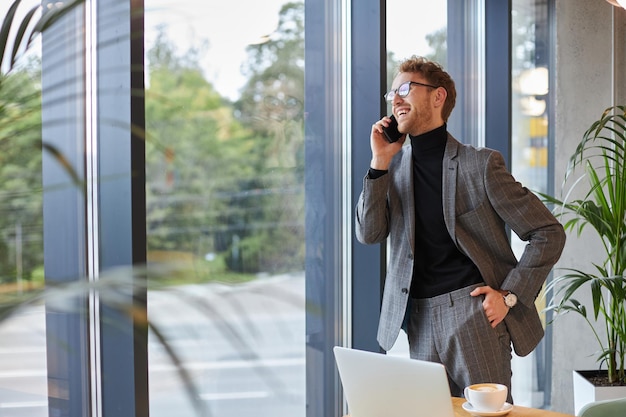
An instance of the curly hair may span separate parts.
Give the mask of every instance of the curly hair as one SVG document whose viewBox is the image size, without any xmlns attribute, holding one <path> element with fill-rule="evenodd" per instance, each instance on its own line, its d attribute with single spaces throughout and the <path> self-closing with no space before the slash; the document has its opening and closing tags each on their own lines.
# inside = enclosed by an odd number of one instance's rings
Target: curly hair
<svg viewBox="0 0 626 417">
<path fill-rule="evenodd" d="M 400 63 L 398 69 L 398 73 L 403 73 L 408 72 L 421 74 L 427 82 L 433 85 L 444 88 L 447 92 L 446 100 L 442 109 L 442 118 L 446 122 L 454 107 L 456 100 L 456 93 L 455 84 L 452 78 L 443 68 L 440 64 L 423 57 L 413 55 Z"/>
</svg>

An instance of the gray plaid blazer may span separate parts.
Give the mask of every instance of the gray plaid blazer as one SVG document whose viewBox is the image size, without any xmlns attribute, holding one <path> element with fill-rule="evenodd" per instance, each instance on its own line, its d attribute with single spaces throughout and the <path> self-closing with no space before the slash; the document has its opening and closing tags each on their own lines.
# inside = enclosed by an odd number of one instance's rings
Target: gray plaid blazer
<svg viewBox="0 0 626 417">
<path fill-rule="evenodd" d="M 444 218 L 449 234 L 460 250 L 476 264 L 486 284 L 493 288 L 510 290 L 518 296 L 518 304 L 507 314 L 505 321 L 516 354 L 524 356 L 530 353 L 543 337 L 544 332 L 535 301 L 549 272 L 560 256 L 565 243 L 565 234 L 562 226 L 545 206 L 534 194 L 517 182 L 507 170 L 502 155 L 497 151 L 462 144 L 448 134 L 443 161 L 443 206 Z M 365 178 L 356 209 L 355 228 L 357 240 L 365 244 L 381 243 L 388 237 L 391 251 L 385 283 L 377 337 L 381 347 L 387 351 L 393 346 L 397 338 L 404 318 L 412 280 L 415 234 L 414 201 L 411 146 L 404 146 L 391 163 L 388 174 L 376 179 Z M 527 244 L 519 262 L 512 251 L 505 226 L 509 226 Z"/>
</svg>

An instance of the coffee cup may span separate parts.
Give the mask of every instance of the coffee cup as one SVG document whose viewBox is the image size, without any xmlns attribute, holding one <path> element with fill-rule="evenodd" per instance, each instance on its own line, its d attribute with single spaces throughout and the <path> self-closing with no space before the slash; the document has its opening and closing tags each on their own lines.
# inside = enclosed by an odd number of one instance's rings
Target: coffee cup
<svg viewBox="0 0 626 417">
<path fill-rule="evenodd" d="M 464 389 L 464 395 L 466 399 L 471 405 L 474 410 L 485 412 L 493 412 L 501 410 L 505 403 L 507 398 L 508 391 L 505 385 L 494 383 L 481 383 L 468 386 Z"/>
</svg>

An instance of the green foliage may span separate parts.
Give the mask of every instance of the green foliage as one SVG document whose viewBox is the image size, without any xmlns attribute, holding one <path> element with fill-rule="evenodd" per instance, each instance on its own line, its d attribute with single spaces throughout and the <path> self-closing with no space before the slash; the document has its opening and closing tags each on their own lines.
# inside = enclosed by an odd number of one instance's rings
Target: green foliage
<svg viewBox="0 0 626 417">
<path fill-rule="evenodd" d="M 43 263 L 42 243 L 41 154 L 40 113 L 41 93 L 38 87 L 39 72 L 35 65 L 31 65 L 6 75 L 0 75 L 0 230 L 5 238 L 0 245 L 0 283 L 14 281 L 16 276 L 26 280 L 31 279 L 31 272 Z M 17 256 L 21 257 L 19 265 L 16 261 Z"/>
<path fill-rule="evenodd" d="M 236 115 L 243 125 L 255 133 L 253 151 L 259 158 L 251 177 L 241 177 L 240 185 L 246 192 L 232 194 L 227 205 L 231 208 L 241 207 L 238 213 L 223 213 L 231 219 L 226 224 L 248 224 L 245 230 L 235 228 L 239 246 L 246 261 L 242 263 L 232 257 L 227 260 L 231 266 L 239 263 L 246 270 L 271 273 L 279 273 L 303 269 L 304 265 L 304 33 L 304 2 L 290 2 L 281 7 L 277 29 L 266 37 L 265 42 L 249 46 L 247 50 L 249 58 L 243 72 L 249 77 L 240 98 L 235 104 Z M 228 238 L 232 239 L 235 235 L 230 233 Z"/>
<path fill-rule="evenodd" d="M 85 0 L 69 0 L 51 4 L 41 13 L 42 8 L 39 4 L 21 13 L 22 0 L 14 0 L 7 9 L 0 27 L 0 235 L 3 239 L 0 243 L 0 283 L 13 282 L 17 277 L 29 281 L 37 276 L 43 265 L 41 174 L 42 145 L 41 140 L 41 113 L 40 62 L 27 54 L 39 35 L 78 5 L 82 4 Z"/>
<path fill-rule="evenodd" d="M 224 183 L 232 183 L 231 178 L 243 175 L 251 175 L 252 164 L 247 163 L 247 156 L 252 156 L 250 139 L 252 133 L 242 128 L 232 115 L 232 110 L 204 77 L 192 50 L 179 57 L 168 41 L 162 33 L 149 53 L 149 86 L 146 91 L 146 129 L 148 136 L 146 147 L 146 155 L 148 244 L 149 251 L 177 251 L 188 252 L 200 257 L 212 250 L 211 245 L 202 245 L 218 226 L 216 214 L 228 209 L 223 201 L 212 197 Z"/>
<path fill-rule="evenodd" d="M 607 364 L 610 382 L 626 383 L 625 363 L 626 347 L 626 238 L 626 106 L 615 106 L 606 109 L 599 120 L 595 121 L 584 134 L 570 160 L 566 176 L 567 182 L 582 168 L 586 174 L 577 178 L 566 192 L 563 200 L 541 193 L 544 201 L 555 206 L 555 214 L 562 219 L 566 230 L 575 230 L 579 236 L 588 225 L 596 232 L 602 243 L 604 251 L 603 258 L 592 264 L 596 271 L 592 273 L 566 268 L 567 273 L 554 279 L 547 287 L 548 291 L 555 290 L 554 298 L 548 307 L 558 313 L 574 312 L 582 316 L 591 328 L 600 346 L 601 350 L 597 360 Z M 592 313 L 574 297 L 580 288 L 590 288 Z M 577 187 L 582 185 L 585 179 L 588 190 L 583 198 L 569 201 L 569 197 Z M 596 328 L 599 318 L 607 336 L 602 338 Z"/>
<path fill-rule="evenodd" d="M 304 269 L 304 192 L 303 188 L 304 138 L 303 104 L 304 80 L 303 3 L 290 3 L 282 7 L 278 26 L 265 43 L 248 47 L 249 65 L 245 70 L 249 78 L 241 97 L 234 105 L 221 98 L 214 88 L 204 77 L 198 63 L 198 50 L 192 49 L 179 56 L 163 33 L 159 34 L 153 48 L 148 52 L 149 74 L 146 95 L 146 149 L 149 252 L 168 251 L 186 252 L 199 259 L 210 253 L 218 256 L 232 272 L 272 274 Z M 201 280 L 214 280 L 212 276 L 202 275 Z"/>
</svg>

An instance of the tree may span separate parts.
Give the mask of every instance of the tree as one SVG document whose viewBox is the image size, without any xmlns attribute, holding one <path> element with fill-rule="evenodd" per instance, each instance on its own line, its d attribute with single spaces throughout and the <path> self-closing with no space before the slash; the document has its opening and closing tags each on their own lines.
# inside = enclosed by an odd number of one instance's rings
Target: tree
<svg viewBox="0 0 626 417">
<path fill-rule="evenodd" d="M 240 99 L 235 104 L 237 114 L 243 125 L 258 133 L 255 149 L 261 156 L 261 164 L 251 184 L 265 191 L 265 195 L 249 201 L 241 201 L 242 204 L 256 205 L 257 225 L 264 225 L 253 232 L 245 235 L 239 244 L 252 257 L 252 261 L 260 271 L 279 272 L 304 269 L 304 190 L 303 186 L 304 152 L 304 2 L 293 2 L 283 5 L 279 13 L 279 21 L 276 30 L 267 36 L 264 42 L 249 46 L 247 50 L 249 58 L 243 69 L 248 78 Z"/>
<path fill-rule="evenodd" d="M 173 46 L 161 31 L 155 44 L 148 52 L 149 84 L 146 91 L 146 129 L 147 133 L 146 156 L 149 244 L 149 250 L 174 250 L 203 255 L 203 249 L 197 246 L 204 234 L 211 233 L 218 229 L 217 214 L 227 209 L 224 202 L 218 197 L 220 184 L 232 184 L 232 179 L 251 170 L 253 165 L 246 158 L 250 145 L 246 138 L 251 135 L 233 118 L 231 107 L 205 78 L 198 62 L 199 51 L 193 48 L 180 55 L 176 54 Z"/>
<path fill-rule="evenodd" d="M 30 280 L 35 272 L 43 266 L 42 220 L 41 169 L 41 114 L 40 110 L 41 100 L 39 62 L 34 60 L 29 64 L 6 75 L 0 75 L 0 153 L 0 230 L 5 239 L 0 242 L 0 282 L 13 282 L 16 278 Z"/>
<path fill-rule="evenodd" d="M 444 27 L 431 33 L 426 35 L 426 39 L 428 44 L 433 51 L 433 53 L 427 55 L 427 58 L 431 60 L 440 63 L 445 69 L 447 65 L 447 29 L 448 28 Z"/>
<path fill-rule="evenodd" d="M 67 0 L 50 3 L 43 14 L 41 4 L 26 5 L 27 9 L 22 12 L 22 0 L 13 0 L 6 9 L 0 27 L 0 237 L 4 238 L 0 243 L 0 282 L 12 282 L 17 279 L 32 280 L 43 268 L 41 155 L 42 151 L 41 132 L 41 102 L 40 61 L 32 55 L 34 42 L 42 32 L 85 1 L 83 0 Z"/>
</svg>

